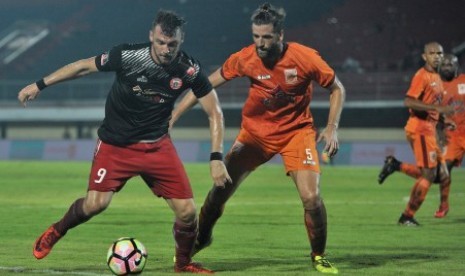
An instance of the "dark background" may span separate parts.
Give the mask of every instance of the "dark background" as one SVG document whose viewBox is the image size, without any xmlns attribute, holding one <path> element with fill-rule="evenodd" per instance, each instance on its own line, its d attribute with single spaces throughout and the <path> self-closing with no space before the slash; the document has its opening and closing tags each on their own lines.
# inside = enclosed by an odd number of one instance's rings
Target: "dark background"
<svg viewBox="0 0 465 276">
<path fill-rule="evenodd" d="M 423 63 L 421 55 L 425 43 L 433 40 L 442 43 L 445 51 L 458 53 L 462 63 L 465 38 L 465 0 L 436 1 L 412 0 L 386 0 L 382 1 L 362 0 L 274 0 L 268 2 L 286 9 L 285 41 L 296 41 L 317 49 L 336 71 L 347 89 L 347 102 L 341 122 L 342 127 L 375 127 L 398 128 L 403 126 L 408 115 L 402 103 L 411 78 L 415 72 Z M 119 43 L 148 41 L 148 33 L 157 10 L 161 8 L 173 10 L 184 16 L 187 21 L 184 50 L 198 59 L 211 73 L 232 53 L 252 43 L 250 28 L 250 15 L 264 1 L 248 0 L 83 0 L 1 0 L 0 19 L 0 39 L 12 28 L 23 22 L 42 24 L 51 30 L 49 35 L 10 64 L 6 65 L 0 63 L 0 106 L 16 104 L 16 95 L 21 87 L 72 61 L 96 55 Z M 88 78 L 109 84 L 97 89 L 79 88 L 80 80 L 68 82 L 78 87 L 59 86 L 50 88 L 34 104 L 52 106 L 102 105 L 113 76 L 106 74 L 94 74 Z M 227 126 L 239 127 L 241 106 L 247 94 L 248 80 L 238 79 L 218 90 L 225 114 Z M 184 126 L 206 126 L 201 109 L 197 109 L 189 116 L 183 117 L 179 123 Z M 318 126 L 324 124 L 327 117 L 327 106 L 321 105 L 311 107 Z M 314 102 L 328 102 L 328 94 L 317 88 L 314 94 Z"/>
</svg>

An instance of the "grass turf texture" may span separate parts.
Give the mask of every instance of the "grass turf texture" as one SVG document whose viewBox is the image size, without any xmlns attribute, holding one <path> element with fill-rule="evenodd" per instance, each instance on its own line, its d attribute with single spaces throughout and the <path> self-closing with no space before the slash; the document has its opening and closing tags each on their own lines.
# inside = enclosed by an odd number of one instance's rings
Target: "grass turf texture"
<svg viewBox="0 0 465 276">
<path fill-rule="evenodd" d="M 19 162 L 0 162 L 1 179 L 0 183 L 0 231 L 2 243 L 0 247 L 0 275 L 111 275 L 105 263 L 106 251 L 113 241 L 122 236 L 137 237 L 147 248 L 149 257 L 143 275 L 172 275 L 174 246 L 171 230 L 174 216 L 164 200 L 154 197 L 139 178 L 131 179 L 120 193 L 116 194 L 109 208 L 100 215 L 70 231 L 55 247 L 48 257 L 40 261 L 34 259 L 31 252 L 33 242 L 51 223 L 61 218 L 73 200 L 85 194 L 90 163 L 56 162 Z M 377 184 L 378 167 L 334 167 L 324 166 L 321 190 L 328 210 L 329 232 L 327 247 L 328 257 L 343 275 L 463 275 L 465 268 L 465 169 L 454 169 L 450 200 L 451 210 L 445 219 L 432 218 L 439 200 L 437 184 L 432 187 L 416 218 L 423 225 L 418 228 L 401 227 L 395 224 L 404 207 L 414 180 L 399 173 L 393 175 L 381 186 Z M 311 266 L 307 236 L 304 228 L 301 204 L 296 190 L 281 166 L 264 165 L 248 178 L 230 201 L 214 233 L 215 240 L 211 247 L 199 253 L 194 259 L 223 275 L 299 275 L 318 274 Z M 186 168 L 194 188 L 196 204 L 199 208 L 211 184 L 208 164 L 187 164 Z"/>
</svg>

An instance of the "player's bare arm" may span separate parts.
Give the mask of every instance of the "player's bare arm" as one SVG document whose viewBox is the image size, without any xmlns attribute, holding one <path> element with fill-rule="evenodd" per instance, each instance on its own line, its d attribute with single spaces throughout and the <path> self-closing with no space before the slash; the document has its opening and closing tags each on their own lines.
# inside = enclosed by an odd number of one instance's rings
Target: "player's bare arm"
<svg viewBox="0 0 465 276">
<path fill-rule="evenodd" d="M 196 105 L 198 101 L 192 90 L 191 90 L 186 93 L 186 94 L 181 100 L 177 106 L 173 109 L 171 117 L 169 124 L 169 127 L 172 128 L 179 118 L 186 112 Z"/>
<path fill-rule="evenodd" d="M 326 142 L 324 149 L 328 154 L 328 156 L 333 157 L 337 152 L 339 148 L 339 144 L 338 140 L 337 131 L 343 106 L 345 99 L 345 89 L 340 81 L 336 76 L 333 84 L 329 87 L 330 93 L 330 106 L 328 118 L 328 122 L 326 127 L 321 133 L 317 141 L 320 142 L 323 138 Z"/>
<path fill-rule="evenodd" d="M 187 111 L 197 104 L 198 101 L 196 97 L 192 91 L 189 91 L 182 99 L 172 112 L 172 115 L 170 121 L 170 128 L 174 125 L 177 120 Z M 215 88 L 221 85 L 227 81 L 222 77 L 221 73 L 221 69 L 217 69 L 216 71 L 212 73 L 209 77 L 209 80 L 214 88 Z"/>
<path fill-rule="evenodd" d="M 404 105 L 409 108 L 419 111 L 436 111 L 441 114 L 450 115 L 454 113 L 454 110 L 452 106 L 435 104 L 427 104 L 417 99 L 415 99 L 411 97 L 406 97 L 404 101 Z"/>
<path fill-rule="evenodd" d="M 98 70 L 95 64 L 95 57 L 80 60 L 64 66 L 41 80 L 43 88 L 38 86 L 38 82 L 30 84 L 22 89 L 18 94 L 18 99 L 25 108 L 27 101 L 34 100 L 39 94 L 41 89 L 54 84 L 68 80 L 81 77 L 90 73 L 98 71 Z"/>
<path fill-rule="evenodd" d="M 216 154 L 212 157 L 210 163 L 211 175 L 213 179 L 215 185 L 219 187 L 223 187 L 227 182 L 231 182 L 231 179 L 227 171 L 224 163 L 218 155 L 222 155 L 223 151 L 224 123 L 223 114 L 219 104 L 219 101 L 215 90 L 213 89 L 210 93 L 199 99 L 199 101 L 202 107 L 207 114 L 209 119 L 211 136 L 211 152 Z"/>
</svg>

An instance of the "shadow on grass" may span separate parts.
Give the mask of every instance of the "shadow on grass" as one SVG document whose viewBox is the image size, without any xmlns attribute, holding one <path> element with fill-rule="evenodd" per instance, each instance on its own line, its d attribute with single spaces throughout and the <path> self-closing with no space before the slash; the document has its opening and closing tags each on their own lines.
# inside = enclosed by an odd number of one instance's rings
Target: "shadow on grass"
<svg viewBox="0 0 465 276">
<path fill-rule="evenodd" d="M 404 265 L 417 265 L 422 263 L 443 261 L 448 258 L 439 255 L 423 253 L 400 253 L 371 254 L 352 254 L 339 257 L 333 257 L 329 256 L 328 259 L 338 267 L 350 270 L 368 269 L 378 267 L 382 267 L 388 264 L 393 264 L 397 266 Z M 232 272 L 247 271 L 252 273 L 254 271 L 263 271 L 267 268 L 271 271 L 277 272 L 281 271 L 286 272 L 302 272 L 308 270 L 311 266 L 310 257 L 284 257 L 279 259 L 275 258 L 271 259 L 263 258 L 232 258 L 225 261 L 205 260 L 205 264 L 208 264 L 208 267 L 215 267 L 215 271 L 220 272 L 224 272 L 228 271 Z"/>
<path fill-rule="evenodd" d="M 428 262 L 435 262 L 440 261 L 446 259 L 445 257 L 429 253 L 401 253 L 398 252 L 394 253 L 372 254 L 354 254 L 348 255 L 341 257 L 332 258 L 333 262 L 340 264 L 345 264 L 345 267 L 351 269 L 358 269 L 378 267 L 384 266 L 389 263 L 392 264 L 402 265 L 409 264 L 416 264 Z"/>
</svg>

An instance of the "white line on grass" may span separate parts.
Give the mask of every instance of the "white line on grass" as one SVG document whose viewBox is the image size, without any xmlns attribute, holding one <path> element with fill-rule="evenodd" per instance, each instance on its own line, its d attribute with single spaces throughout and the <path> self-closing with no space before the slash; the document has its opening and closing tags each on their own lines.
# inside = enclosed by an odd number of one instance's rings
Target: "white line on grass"
<svg viewBox="0 0 465 276">
<path fill-rule="evenodd" d="M 107 274 L 100 274 L 91 272 L 81 271 L 83 272 L 69 271 L 64 271 L 47 269 L 41 270 L 34 270 L 23 267 L 8 267 L 0 266 L 0 271 L 4 271 L 18 273 L 23 273 L 23 272 L 39 274 L 52 275 L 77 275 L 94 276 L 98 276 L 109 275 Z"/>
</svg>

